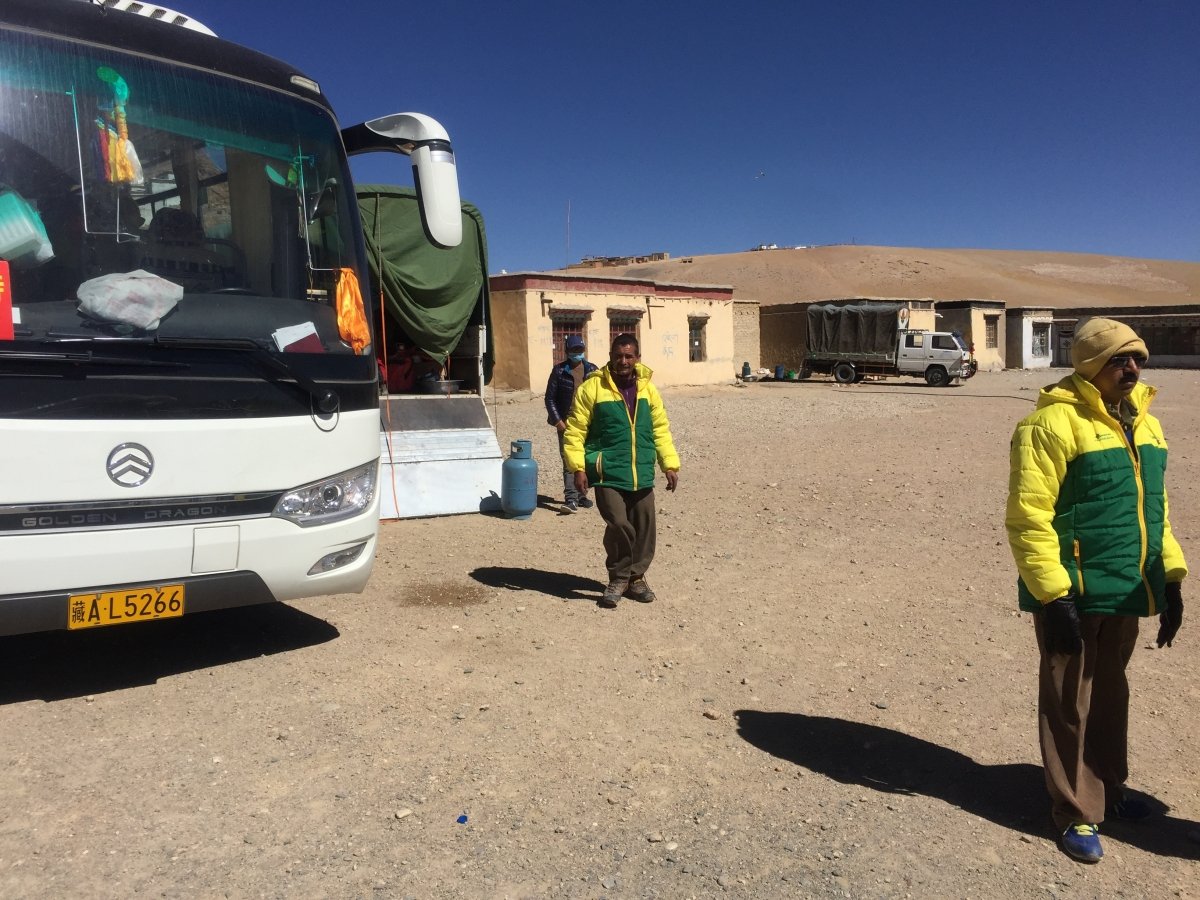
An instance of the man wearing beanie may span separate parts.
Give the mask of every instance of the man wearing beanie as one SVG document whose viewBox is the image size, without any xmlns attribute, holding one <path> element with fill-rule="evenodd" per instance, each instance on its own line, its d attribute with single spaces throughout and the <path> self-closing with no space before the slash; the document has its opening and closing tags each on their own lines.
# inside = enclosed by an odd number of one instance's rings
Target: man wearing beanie
<svg viewBox="0 0 1200 900">
<path fill-rule="evenodd" d="M 1139 617 L 1159 616 L 1157 647 L 1170 647 L 1182 622 L 1181 583 L 1188 570 L 1169 523 L 1165 476 L 1168 448 L 1159 422 L 1148 411 L 1156 390 L 1140 382 L 1140 372 L 1149 355 L 1145 344 L 1129 326 L 1109 318 L 1092 318 L 1078 324 L 1072 347 L 1073 374 L 1041 390 L 1035 411 L 1018 423 L 1011 441 L 1006 527 L 1018 574 L 1019 608 L 1032 613 L 1039 652 L 1039 736 L 1052 815 L 1065 852 L 1082 862 L 1098 862 L 1103 855 L 1098 827 L 1105 818 L 1142 819 L 1151 813 L 1145 801 L 1126 796 L 1128 689 L 1125 671 L 1138 637 Z"/>
</svg>

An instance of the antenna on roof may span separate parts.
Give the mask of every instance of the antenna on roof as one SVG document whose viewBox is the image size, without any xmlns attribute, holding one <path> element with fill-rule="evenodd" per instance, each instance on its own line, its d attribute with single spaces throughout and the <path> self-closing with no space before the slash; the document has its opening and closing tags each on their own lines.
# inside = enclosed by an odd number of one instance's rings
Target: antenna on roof
<svg viewBox="0 0 1200 900">
<path fill-rule="evenodd" d="M 211 36 L 216 36 L 215 32 L 196 20 L 182 13 L 154 3 L 142 2 L 138 0 L 93 0 L 94 3 L 108 9 L 131 13 L 177 25 Z"/>
</svg>

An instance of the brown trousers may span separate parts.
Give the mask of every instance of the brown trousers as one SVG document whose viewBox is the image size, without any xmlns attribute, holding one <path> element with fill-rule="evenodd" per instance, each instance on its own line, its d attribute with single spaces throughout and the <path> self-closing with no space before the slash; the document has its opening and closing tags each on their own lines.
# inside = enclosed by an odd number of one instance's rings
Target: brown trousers
<svg viewBox="0 0 1200 900">
<path fill-rule="evenodd" d="M 595 504 L 606 525 L 603 542 L 606 553 L 606 567 L 611 581 L 626 580 L 643 576 L 653 560 L 656 544 L 656 523 L 653 488 L 646 488 L 636 491 L 623 491 L 598 485 L 595 489 Z"/>
<path fill-rule="evenodd" d="M 1035 631 L 1040 654 L 1039 681 L 1039 733 L 1046 785 L 1052 800 L 1052 816 L 1060 831 L 1077 822 L 1096 824 L 1103 821 L 1106 807 L 1121 799 L 1128 772 L 1127 738 L 1129 689 L 1125 670 L 1136 645 L 1139 621 L 1135 616 L 1105 615 L 1080 615 L 1083 652 L 1076 656 L 1046 653 L 1042 615 L 1034 614 Z"/>
</svg>

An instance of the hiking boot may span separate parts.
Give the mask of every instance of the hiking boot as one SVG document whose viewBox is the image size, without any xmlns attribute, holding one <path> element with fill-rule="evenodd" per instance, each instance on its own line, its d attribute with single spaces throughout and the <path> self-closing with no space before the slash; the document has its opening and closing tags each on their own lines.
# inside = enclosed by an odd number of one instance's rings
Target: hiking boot
<svg viewBox="0 0 1200 900">
<path fill-rule="evenodd" d="M 652 603 L 656 598 L 656 596 L 649 586 L 645 578 L 641 577 L 630 581 L 629 585 L 624 592 L 624 596 L 642 603 Z"/>
<path fill-rule="evenodd" d="M 586 509 L 590 509 L 594 507 L 594 501 L 584 495 L 578 499 L 577 504 L 579 508 Z"/>
<path fill-rule="evenodd" d="M 1152 807 L 1146 801 L 1133 797 L 1125 797 L 1108 806 L 1106 810 L 1106 817 L 1131 822 L 1138 822 L 1149 818 L 1153 812 Z"/>
<path fill-rule="evenodd" d="M 600 607 L 609 609 L 616 608 L 620 599 L 628 587 L 628 581 L 624 579 L 615 579 L 610 581 L 598 603 Z"/>
<path fill-rule="evenodd" d="M 567 514 L 572 514 L 578 511 L 578 505 L 576 500 L 567 500 L 563 506 L 562 511 Z"/>
<path fill-rule="evenodd" d="M 1084 823 L 1072 823 L 1065 831 L 1062 836 L 1061 842 L 1064 852 L 1075 860 L 1086 863 L 1097 863 L 1104 856 L 1099 836 L 1099 829 L 1097 825 Z"/>
</svg>

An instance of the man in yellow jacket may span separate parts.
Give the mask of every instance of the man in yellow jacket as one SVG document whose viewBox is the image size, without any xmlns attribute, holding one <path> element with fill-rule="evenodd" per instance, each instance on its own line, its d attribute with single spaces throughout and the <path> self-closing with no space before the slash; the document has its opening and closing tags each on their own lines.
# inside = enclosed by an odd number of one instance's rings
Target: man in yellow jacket
<svg viewBox="0 0 1200 900">
<path fill-rule="evenodd" d="M 1036 410 L 1017 424 L 1011 443 L 1006 529 L 1019 574 L 1019 608 L 1032 612 L 1039 651 L 1039 733 L 1047 787 L 1064 851 L 1081 862 L 1098 862 L 1103 855 L 1098 826 L 1107 817 L 1137 820 L 1151 813 L 1146 802 L 1124 795 L 1128 771 L 1127 736 L 1129 691 L 1125 671 L 1138 637 L 1139 617 L 1159 615 L 1158 647 L 1171 646 L 1183 619 L 1181 584 L 1188 570 L 1170 526 L 1165 479 L 1168 447 L 1158 420 L 1147 412 L 1157 390 L 1140 382 L 1141 369 L 1149 357 L 1146 345 L 1129 326 L 1111 319 L 1092 318 L 1078 324 L 1072 347 L 1073 374 L 1041 391 Z"/>
<path fill-rule="evenodd" d="M 604 541 L 609 582 L 599 602 L 603 608 L 615 608 L 622 595 L 647 604 L 656 598 L 644 576 L 655 553 L 656 528 L 653 486 L 656 460 L 665 473 L 668 491 L 676 490 L 680 465 L 661 396 L 651 381 L 652 371 L 641 364 L 637 337 L 622 333 L 613 340 L 608 364 L 587 376 L 577 391 L 563 437 L 563 455 L 580 494 L 595 486 L 595 503 L 606 524 Z"/>
</svg>

